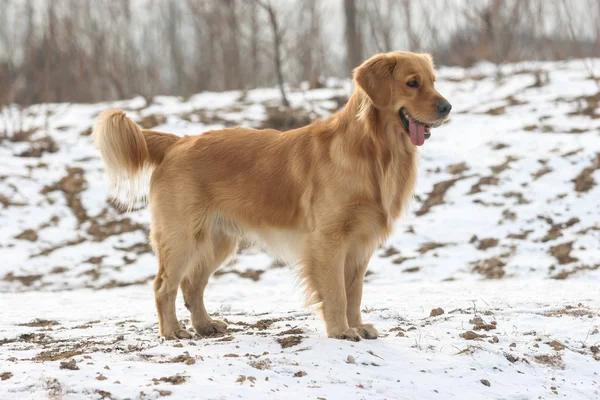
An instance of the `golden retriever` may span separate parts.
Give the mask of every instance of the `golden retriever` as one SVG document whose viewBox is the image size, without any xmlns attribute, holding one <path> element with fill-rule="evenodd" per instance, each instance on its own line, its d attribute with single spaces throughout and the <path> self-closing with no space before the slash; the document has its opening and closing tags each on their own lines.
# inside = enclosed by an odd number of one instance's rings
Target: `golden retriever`
<svg viewBox="0 0 600 400">
<path fill-rule="evenodd" d="M 171 134 L 141 129 L 121 111 L 112 110 L 101 113 L 94 135 L 111 182 L 118 191 L 128 190 L 131 203 L 147 197 L 146 187 L 150 172 L 149 201 L 152 216 L 150 237 L 159 265 L 154 287 L 160 334 L 167 338 L 188 338 L 193 335 L 181 326 L 176 316 L 175 301 L 180 286 L 195 330 L 200 336 L 225 331 L 226 323 L 210 317 L 204 305 L 204 292 L 210 276 L 234 253 L 243 238 L 263 243 L 274 254 L 296 265 L 306 290 L 308 304 L 319 304 L 329 337 L 353 340 L 377 338 L 378 332 L 372 325 L 363 323 L 360 310 L 364 277 L 370 257 L 388 235 L 412 196 L 416 180 L 418 148 L 430 135 L 430 128 L 439 126 L 449 114 L 452 105 L 435 90 L 432 58 L 427 54 L 391 52 L 374 56 L 354 70 L 355 89 L 344 109 L 326 119 L 317 121 L 305 127 L 285 132 L 236 128 L 207 132 L 201 135 L 180 137 Z"/>
</svg>

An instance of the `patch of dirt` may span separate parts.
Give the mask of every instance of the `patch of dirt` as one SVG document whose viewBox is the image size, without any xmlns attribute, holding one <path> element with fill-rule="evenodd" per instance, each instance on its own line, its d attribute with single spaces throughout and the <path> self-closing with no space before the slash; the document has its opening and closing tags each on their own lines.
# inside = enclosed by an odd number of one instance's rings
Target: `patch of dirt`
<svg viewBox="0 0 600 400">
<path fill-rule="evenodd" d="M 86 240 L 83 238 L 78 238 L 70 241 L 64 242 L 54 246 L 48 248 L 43 250 L 40 252 L 31 256 L 30 258 L 33 258 L 41 256 L 46 256 L 57 250 L 65 247 L 77 245 L 82 243 Z"/>
<path fill-rule="evenodd" d="M 81 168 L 75 167 L 77 168 L 67 168 L 67 175 L 53 185 L 44 187 L 41 191 L 41 194 L 47 194 L 54 191 L 62 191 L 64 194 L 68 205 L 77 219 L 80 225 L 88 219 L 87 213 L 81 202 L 80 193 L 85 190 L 87 186 L 87 182 L 84 175 L 84 170 Z"/>
<path fill-rule="evenodd" d="M 511 146 L 507 145 L 509 144 L 503 143 L 495 143 L 493 144 L 492 145 L 492 149 L 495 150 L 502 150 Z"/>
<path fill-rule="evenodd" d="M 63 389 L 61 385 L 57 379 L 55 378 L 49 378 L 45 381 L 46 385 L 46 389 L 50 398 L 61 398 L 63 394 Z"/>
<path fill-rule="evenodd" d="M 564 350 L 566 347 L 565 345 L 560 342 L 556 340 L 554 340 L 548 343 L 547 344 L 555 350 L 558 351 Z"/>
<path fill-rule="evenodd" d="M 137 124 L 141 126 L 144 129 L 151 129 L 166 122 L 167 118 L 163 115 L 156 114 L 152 114 L 142 118 L 141 120 L 137 121 Z"/>
<path fill-rule="evenodd" d="M 60 324 L 56 321 L 52 320 L 39 319 L 35 319 L 27 323 L 22 324 L 18 324 L 19 326 L 36 327 L 43 327 L 45 328 L 58 325 Z"/>
<path fill-rule="evenodd" d="M 16 239 L 23 240 L 27 240 L 33 242 L 37 241 L 38 237 L 37 232 L 31 229 L 29 229 L 24 231 L 20 234 L 15 237 Z"/>
<path fill-rule="evenodd" d="M 505 106 L 502 106 L 494 108 L 488 110 L 482 113 L 488 115 L 495 116 L 504 115 L 506 112 L 506 108 Z"/>
<path fill-rule="evenodd" d="M 300 335 L 306 333 L 300 328 L 293 328 L 279 333 L 277 334 L 278 336 L 289 335 Z"/>
<path fill-rule="evenodd" d="M 122 218 L 105 221 L 99 220 L 106 217 L 106 211 L 96 218 L 91 219 L 91 224 L 87 231 L 88 234 L 92 235 L 95 241 L 102 241 L 111 236 L 140 230 L 147 233 L 147 226 L 134 222 L 129 218 Z"/>
<path fill-rule="evenodd" d="M 139 255 L 152 252 L 152 248 L 149 242 L 148 241 L 144 241 L 144 242 L 137 243 L 127 247 L 115 247 L 115 249 L 123 251 L 137 253 L 135 254 Z"/>
<path fill-rule="evenodd" d="M 592 162 L 590 166 L 583 169 L 580 173 L 572 182 L 576 183 L 575 184 L 575 191 L 583 193 L 587 192 L 591 189 L 596 185 L 596 183 L 593 177 L 593 173 L 600 168 L 600 153 L 597 153 L 595 158 Z"/>
<path fill-rule="evenodd" d="M 569 112 L 568 115 L 573 115 L 586 116 L 590 118 L 595 119 L 600 118 L 600 113 L 595 112 L 600 106 L 600 91 L 595 94 L 587 96 L 583 96 L 573 99 L 577 101 L 579 105 L 578 109 L 575 111 Z"/>
<path fill-rule="evenodd" d="M 402 257 L 398 257 L 393 260 L 392 259 L 392 264 L 396 264 L 397 265 L 402 264 L 404 261 L 409 260 L 414 258 L 408 257 L 404 257 L 400 256 Z"/>
<path fill-rule="evenodd" d="M 512 156 L 507 156 L 505 161 L 502 163 L 498 165 L 492 166 L 490 168 L 494 174 L 498 174 L 509 168 L 511 163 L 517 160 L 517 158 Z"/>
<path fill-rule="evenodd" d="M 45 137 L 29 142 L 30 148 L 17 155 L 20 157 L 32 157 L 37 158 L 41 157 L 45 153 L 56 153 L 59 149 L 55 141 L 49 136 L 45 136 Z"/>
<path fill-rule="evenodd" d="M 496 177 L 492 176 L 488 176 L 484 177 L 481 177 L 477 183 L 472 186 L 470 192 L 469 190 L 468 194 L 473 194 L 482 192 L 482 186 L 494 186 L 498 185 L 499 181 L 500 180 Z"/>
<path fill-rule="evenodd" d="M 551 247 L 550 250 L 551 255 L 555 257 L 560 265 L 562 265 L 574 262 L 579 260 L 577 258 L 571 257 L 570 253 L 572 250 L 573 242 L 569 242 Z"/>
<path fill-rule="evenodd" d="M 469 323 L 473 324 L 473 330 L 477 331 L 484 330 L 486 331 L 495 330 L 497 327 L 496 321 L 492 321 L 489 323 L 485 322 L 481 317 L 477 316 L 470 320 L 469 319 Z"/>
<path fill-rule="evenodd" d="M 507 192 L 503 193 L 503 197 L 508 198 L 517 198 L 517 204 L 521 205 L 526 204 L 530 204 L 531 202 L 530 201 L 525 199 L 523 194 L 519 192 L 513 191 L 509 192 Z"/>
<path fill-rule="evenodd" d="M 61 361 L 60 364 L 60 369 L 79 370 L 79 367 L 78 367 L 75 359 L 71 359 L 67 361 Z"/>
<path fill-rule="evenodd" d="M 534 180 L 536 180 L 545 175 L 553 171 L 550 167 L 546 166 L 543 166 L 542 168 L 535 172 L 531 174 Z"/>
<path fill-rule="evenodd" d="M 186 376 L 181 375 L 177 374 L 177 375 L 166 377 L 162 377 L 159 379 L 153 378 L 152 381 L 153 381 L 155 385 L 160 383 L 161 382 L 165 382 L 170 383 L 173 385 L 177 385 L 182 384 L 186 382 L 188 377 Z"/>
<path fill-rule="evenodd" d="M 486 239 L 481 239 L 478 244 L 477 247 L 478 250 L 486 250 L 489 248 L 495 247 L 498 245 L 499 241 L 498 239 L 492 238 L 484 238 Z"/>
<path fill-rule="evenodd" d="M 452 179 L 436 183 L 425 201 L 420 209 L 415 212 L 416 215 L 419 216 L 423 215 L 429 212 L 432 207 L 446 203 L 444 199 L 446 193 L 454 184 L 460 180 L 465 179 L 472 177 L 473 176 L 463 176 L 461 177 Z"/>
<path fill-rule="evenodd" d="M 538 355 L 534 356 L 534 360 L 538 363 L 542 365 L 552 367 L 556 367 L 562 369 L 564 369 L 564 363 L 560 354 L 548 355 L 542 354 L 544 355 Z"/>
<path fill-rule="evenodd" d="M 261 331 L 268 329 L 272 324 L 279 321 L 278 319 L 264 319 L 258 321 L 254 324 L 249 324 L 248 327 L 250 328 L 257 329 Z"/>
<path fill-rule="evenodd" d="M 402 271 L 405 273 L 415 273 L 421 270 L 421 267 L 417 266 L 413 267 L 407 268 Z"/>
<path fill-rule="evenodd" d="M 584 148 L 579 148 L 568 152 L 561 155 L 561 157 L 566 158 L 570 157 L 579 153 L 584 150 L 582 149 Z"/>
<path fill-rule="evenodd" d="M 239 376 L 236 381 L 236 383 L 238 383 L 242 384 L 247 380 L 253 384 L 256 382 L 256 378 L 254 376 L 250 376 L 240 375 Z M 268 381 L 268 377 L 264 379 Z"/>
<path fill-rule="evenodd" d="M 387 247 L 385 250 L 379 257 L 386 258 L 396 255 L 400 253 L 401 252 L 392 246 Z"/>
<path fill-rule="evenodd" d="M 449 165 L 446 169 L 447 172 L 453 175 L 458 175 L 470 169 L 468 166 L 465 162 Z"/>
<path fill-rule="evenodd" d="M 434 317 L 445 314 L 444 313 L 444 310 L 441 308 L 436 308 L 432 309 L 429 316 L 432 317 Z"/>
<path fill-rule="evenodd" d="M 276 341 L 281 345 L 282 348 L 287 348 L 292 347 L 298 345 L 302 342 L 303 337 L 299 335 L 291 335 L 293 336 L 288 336 L 284 338 L 280 338 Z"/>
<path fill-rule="evenodd" d="M 532 230 L 527 230 L 517 234 L 511 234 L 507 235 L 507 238 L 512 239 L 526 240 L 529 234 L 533 232 Z"/>
<path fill-rule="evenodd" d="M 43 351 L 33 358 L 32 360 L 37 362 L 54 361 L 74 357 L 83 354 L 83 351 L 79 350 L 71 350 L 61 351 L 61 349 L 53 349 L 51 350 Z"/>
<path fill-rule="evenodd" d="M 12 206 L 21 207 L 22 207 L 28 204 L 20 202 L 15 202 L 13 201 L 9 198 L 5 196 L 1 195 L 0 196 L 0 204 L 2 204 L 3 208 L 7 208 Z"/>
<path fill-rule="evenodd" d="M 542 314 L 547 317 L 560 317 L 565 316 L 582 317 L 594 318 L 596 315 L 594 312 L 586 308 L 581 304 L 577 305 L 579 306 L 574 306 L 568 305 L 563 308 L 557 310 L 553 310 Z"/>
<path fill-rule="evenodd" d="M 253 361 L 249 362 L 249 365 L 254 368 L 260 370 L 266 370 L 271 368 L 271 361 L 268 359 L 263 359 L 265 360 L 261 360 Z"/>
<path fill-rule="evenodd" d="M 144 278 L 138 280 L 125 282 L 121 281 L 112 280 L 105 284 L 99 287 L 96 287 L 90 284 L 88 287 L 99 290 L 125 287 L 139 285 L 143 285 L 151 281 L 155 278 L 155 275 L 151 275 Z M 99 273 L 97 270 L 93 273 Z"/>
<path fill-rule="evenodd" d="M 479 334 L 475 332 L 471 331 L 467 331 L 459 335 L 461 337 L 466 340 L 481 340 L 488 337 L 487 335 L 483 334 Z"/>
<path fill-rule="evenodd" d="M 501 279 L 505 274 L 504 267 L 506 264 L 500 258 L 496 257 L 491 258 L 487 259 L 476 262 L 473 271 L 478 273 L 484 275 L 486 279 Z"/>
<path fill-rule="evenodd" d="M 0 373 L 0 379 L 3 381 L 7 380 L 13 377 L 13 373 L 8 371 Z"/>
<path fill-rule="evenodd" d="M 185 351 L 184 353 L 169 360 L 169 363 L 184 363 L 187 365 L 191 365 L 195 364 L 196 360 L 194 357 L 190 356 L 189 352 Z"/>
<path fill-rule="evenodd" d="M 422 244 L 417 251 L 423 254 L 432 250 L 444 247 L 448 245 L 449 244 L 441 243 L 431 242 L 427 242 L 423 244 Z"/>
<path fill-rule="evenodd" d="M 550 229 L 547 233 L 540 241 L 544 243 L 555 239 L 563 236 L 561 230 L 572 226 L 580 222 L 580 218 L 574 217 L 563 223 L 553 224 Z"/>
<path fill-rule="evenodd" d="M 294 377 L 303 377 L 307 375 L 309 375 L 304 371 L 299 371 L 294 374 Z"/>
<path fill-rule="evenodd" d="M 556 274 L 551 277 L 553 279 L 559 280 L 563 280 L 568 278 L 572 275 L 576 274 L 582 271 L 594 271 L 599 269 L 600 268 L 600 264 L 596 264 L 598 265 L 590 266 L 584 265 L 578 266 L 570 270 L 565 270 L 560 272 Z"/>
<path fill-rule="evenodd" d="M 17 276 L 12 273 L 14 272 L 8 272 L 3 278 L 4 281 L 9 282 L 19 282 L 25 286 L 30 286 L 35 282 L 40 281 L 43 275 L 40 274 L 28 275 Z"/>
<path fill-rule="evenodd" d="M 261 276 L 265 271 L 261 270 L 246 269 L 246 271 L 242 272 L 239 271 L 235 269 L 230 269 L 232 270 L 218 270 L 212 275 L 219 276 L 231 273 L 235 274 L 242 278 L 245 278 L 250 279 L 254 281 L 258 281 L 259 280 Z"/>
</svg>

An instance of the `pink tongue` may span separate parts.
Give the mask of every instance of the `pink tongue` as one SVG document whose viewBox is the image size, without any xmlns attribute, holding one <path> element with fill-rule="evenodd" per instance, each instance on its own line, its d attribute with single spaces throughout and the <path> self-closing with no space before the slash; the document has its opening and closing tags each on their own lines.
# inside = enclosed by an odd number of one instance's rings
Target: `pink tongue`
<svg viewBox="0 0 600 400">
<path fill-rule="evenodd" d="M 422 124 L 418 124 L 412 121 L 409 121 L 409 129 L 411 141 L 413 145 L 417 146 L 421 146 L 424 144 L 425 138 L 425 126 Z"/>
</svg>

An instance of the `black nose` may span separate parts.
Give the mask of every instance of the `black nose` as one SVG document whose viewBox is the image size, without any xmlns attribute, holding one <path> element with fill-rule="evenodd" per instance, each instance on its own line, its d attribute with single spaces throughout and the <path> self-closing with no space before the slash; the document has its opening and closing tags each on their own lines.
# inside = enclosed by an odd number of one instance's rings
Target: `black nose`
<svg viewBox="0 0 600 400">
<path fill-rule="evenodd" d="M 441 118 L 446 117 L 450 112 L 452 108 L 452 105 L 448 102 L 444 100 L 437 103 L 437 109 L 438 113 Z"/>
</svg>

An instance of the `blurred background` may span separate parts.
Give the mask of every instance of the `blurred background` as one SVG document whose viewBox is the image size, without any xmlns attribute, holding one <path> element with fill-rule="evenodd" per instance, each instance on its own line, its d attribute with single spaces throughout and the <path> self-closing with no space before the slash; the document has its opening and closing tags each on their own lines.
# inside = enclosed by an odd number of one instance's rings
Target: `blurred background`
<svg viewBox="0 0 600 400">
<path fill-rule="evenodd" d="M 528 60 L 559 60 L 598 56 L 600 52 L 600 1 L 594 0 L 210 0 L 0 0 L 0 106 L 15 102 L 21 105 L 49 102 L 94 102 L 143 96 L 148 99 L 155 95 L 187 96 L 203 91 L 243 90 L 280 84 L 295 85 L 307 81 L 312 89 L 319 87 L 325 77 L 349 77 L 351 69 L 374 53 L 395 50 L 423 51 L 432 53 L 438 65 L 468 67 L 483 60 L 498 64 Z"/>
</svg>

